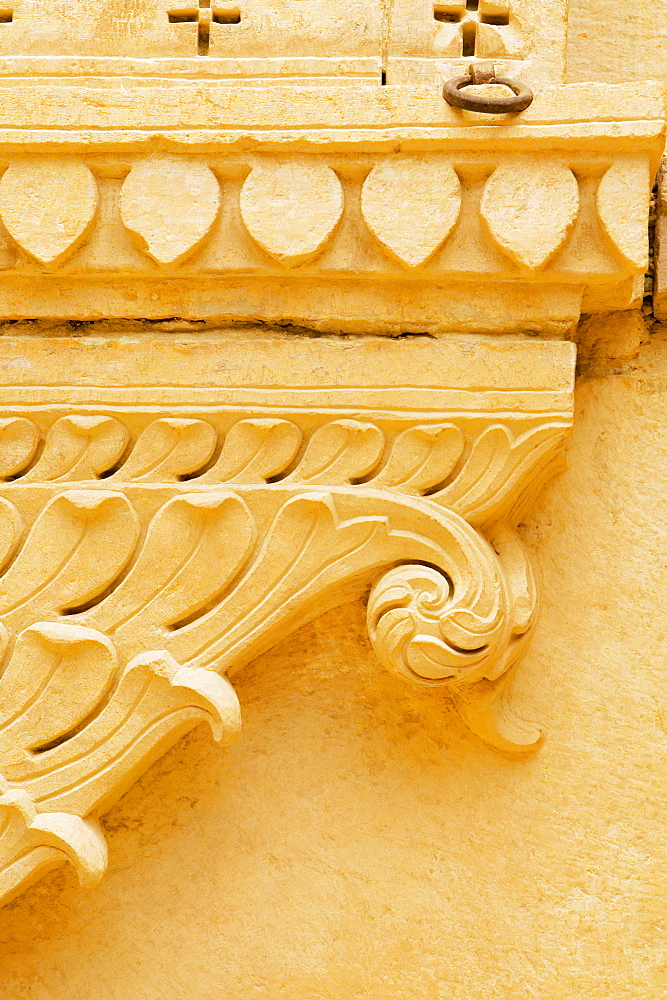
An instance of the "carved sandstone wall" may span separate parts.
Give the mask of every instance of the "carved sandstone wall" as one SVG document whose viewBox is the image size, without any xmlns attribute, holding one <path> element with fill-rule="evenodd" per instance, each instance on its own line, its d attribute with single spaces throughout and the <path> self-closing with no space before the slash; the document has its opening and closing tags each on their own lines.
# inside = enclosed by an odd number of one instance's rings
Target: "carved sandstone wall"
<svg viewBox="0 0 667 1000">
<path fill-rule="evenodd" d="M 644 303 L 650 192 L 665 141 L 661 5 L 577 0 L 361 1 L 341 34 L 337 5 L 272 0 L 175 7 L 137 0 L 129 18 L 108 2 L 18 3 L 0 12 L 0 317 L 0 447 L 0 943 L 0 1000 L 664 1000 L 667 987 L 664 934 L 666 728 L 663 649 L 667 632 L 664 475 L 667 333 Z M 443 104 L 439 84 L 476 57 L 535 86 L 535 102 L 523 116 L 491 121 Z M 574 349 L 579 344 L 572 436 Z"/>
<path fill-rule="evenodd" d="M 542 611 L 535 638 L 512 687 L 513 703 L 527 721 L 540 720 L 548 739 L 530 761 L 504 759 L 470 737 L 447 699 L 410 687 L 380 668 L 368 643 L 362 603 L 332 611 L 247 667 L 234 681 L 244 712 L 243 738 L 227 751 L 214 746 L 206 729 L 198 729 L 160 761 L 103 822 L 110 847 L 109 873 L 94 893 L 82 893 L 69 869 L 48 877 L 0 913 L 5 1000 L 198 1000 L 359 996 L 371 1000 L 450 996 L 483 1000 L 514 997 L 660 1000 L 667 986 L 662 930 L 667 860 L 661 811 L 666 778 L 663 640 L 666 633 L 664 527 L 667 522 L 663 463 L 667 390 L 667 342 L 659 332 L 637 360 L 611 363 L 578 385 L 575 428 L 568 452 L 569 468 L 543 495 L 521 531 L 542 577 Z"/>
<path fill-rule="evenodd" d="M 245 668 L 234 681 L 244 711 L 243 737 L 227 751 L 214 746 L 207 730 L 199 728 L 162 759 L 102 822 L 111 849 L 108 876 L 93 893 L 83 893 L 70 869 L 48 877 L 0 912 L 5 997 L 15 1000 L 191 1000 L 272 998 L 359 996 L 376 1000 L 452 996 L 481 1000 L 535 995 L 545 999 L 662 998 L 666 984 L 663 932 L 666 856 L 661 801 L 666 777 L 663 646 L 665 633 L 664 470 L 667 340 L 658 330 L 637 359 L 604 361 L 580 379 L 568 470 L 545 491 L 520 530 L 542 579 L 542 609 L 534 640 L 511 687 L 514 711 L 545 729 L 546 741 L 535 757 L 514 761 L 487 749 L 468 733 L 446 696 L 413 688 L 381 669 L 369 645 L 361 602 L 330 612 Z"/>
</svg>

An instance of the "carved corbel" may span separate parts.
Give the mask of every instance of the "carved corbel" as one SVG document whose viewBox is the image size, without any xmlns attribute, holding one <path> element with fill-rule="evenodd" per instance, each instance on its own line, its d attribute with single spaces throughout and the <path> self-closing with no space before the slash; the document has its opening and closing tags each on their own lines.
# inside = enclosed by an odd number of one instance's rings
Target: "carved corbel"
<svg viewBox="0 0 667 1000">
<path fill-rule="evenodd" d="M 55 384 L 49 342 L 11 342 L 4 351 L 30 357 L 30 385 L 0 387 L 0 563 L 0 611 L 3 664 L 0 680 L 0 894 L 7 900 L 48 869 L 70 860 L 86 886 L 102 877 L 107 851 L 97 818 L 178 738 L 203 719 L 218 740 L 230 739 L 240 728 L 240 706 L 227 676 L 316 615 L 368 592 L 368 635 L 381 663 L 410 682 L 446 688 L 472 732 L 501 751 L 525 753 L 537 746 L 541 734 L 521 729 L 504 705 L 503 686 L 530 638 L 538 607 L 534 577 L 513 525 L 542 482 L 553 473 L 572 415 L 573 347 L 565 343 L 456 338 L 428 342 L 285 340 L 151 343 L 142 368 L 133 345 L 58 341 L 58 372 L 67 372 L 71 384 Z M 110 373 L 92 389 L 89 371 Z"/>
</svg>

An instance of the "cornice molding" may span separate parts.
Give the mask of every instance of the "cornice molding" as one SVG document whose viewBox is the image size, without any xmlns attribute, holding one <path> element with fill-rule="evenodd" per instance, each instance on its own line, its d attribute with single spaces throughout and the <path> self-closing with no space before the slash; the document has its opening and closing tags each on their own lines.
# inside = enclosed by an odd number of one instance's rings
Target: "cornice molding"
<svg viewBox="0 0 667 1000">
<path fill-rule="evenodd" d="M 541 739 L 515 722 L 502 695 L 506 680 L 529 640 L 536 616 L 537 594 L 528 559 L 512 526 L 543 483 L 559 466 L 560 450 L 572 420 L 573 344 L 530 339 L 294 339 L 255 337 L 3 339 L 0 354 L 0 536 L 4 574 L 0 579 L 3 663 L 0 681 L 0 892 L 6 901 L 48 869 L 70 860 L 86 886 L 103 876 L 107 851 L 97 818 L 181 735 L 204 719 L 219 741 L 234 737 L 240 726 L 240 707 L 227 675 L 321 612 L 368 592 L 368 634 L 380 661 L 407 681 L 447 689 L 472 732 L 504 753 L 526 753 Z"/>
<path fill-rule="evenodd" d="M 384 333 L 435 332 L 566 334 L 583 313 L 624 309 L 642 300 L 651 187 L 664 145 L 665 96 L 657 85 L 545 87 L 522 115 L 490 116 L 449 108 L 436 87 L 326 85 L 262 87 L 203 78 L 156 80 L 63 77 L 57 85 L 47 78 L 25 79 L 0 80 L 0 312 L 9 319 L 181 318 L 198 321 L 291 323 L 326 332 Z"/>
</svg>

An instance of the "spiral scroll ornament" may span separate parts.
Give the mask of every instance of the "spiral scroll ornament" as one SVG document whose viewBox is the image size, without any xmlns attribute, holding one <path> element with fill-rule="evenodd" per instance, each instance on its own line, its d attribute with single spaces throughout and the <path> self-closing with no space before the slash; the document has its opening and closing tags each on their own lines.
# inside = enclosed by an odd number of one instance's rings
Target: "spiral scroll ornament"
<svg viewBox="0 0 667 1000">
<path fill-rule="evenodd" d="M 385 574 L 372 589 L 368 604 L 368 630 L 376 655 L 388 669 L 410 680 L 426 684 L 454 682 L 473 683 L 483 678 L 491 679 L 498 676 L 498 653 L 507 646 L 508 612 L 505 592 L 489 616 L 483 617 L 466 607 L 457 595 L 451 580 L 442 572 L 431 567 L 418 564 L 409 564 L 396 567 Z"/>
</svg>

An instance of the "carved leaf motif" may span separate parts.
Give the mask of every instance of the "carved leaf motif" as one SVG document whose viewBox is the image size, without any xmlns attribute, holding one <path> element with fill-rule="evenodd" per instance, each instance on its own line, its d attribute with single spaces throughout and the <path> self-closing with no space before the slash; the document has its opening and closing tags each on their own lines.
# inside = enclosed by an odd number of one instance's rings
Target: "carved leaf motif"
<svg viewBox="0 0 667 1000">
<path fill-rule="evenodd" d="M 7 899 L 65 857 L 73 863 L 83 885 L 92 885 L 100 879 L 106 867 L 107 852 L 103 834 L 95 819 L 83 818 L 93 811 L 102 811 L 159 756 L 198 721 L 208 721 L 217 740 L 235 735 L 241 723 L 238 700 L 229 682 L 210 671 L 183 668 L 163 651 L 139 655 L 127 666 L 116 689 L 97 716 L 70 739 L 49 750 L 27 756 L 15 767 L 23 786 L 15 788 L 0 775 L 0 894 Z"/>
<path fill-rule="evenodd" d="M 471 524 L 480 525 L 499 518 L 520 492 L 530 488 L 533 470 L 539 470 L 557 449 L 562 439 L 565 427 L 562 423 L 541 424 L 515 436 L 507 426 L 502 424 L 491 425 L 475 438 L 463 467 L 453 482 L 430 498 L 463 515 Z"/>
<path fill-rule="evenodd" d="M 470 729 L 504 751 L 525 752 L 539 737 L 512 717 L 503 688 L 505 673 L 528 643 L 535 613 L 535 587 L 517 536 L 496 520 L 547 467 L 568 425 L 544 421 L 518 434 L 504 424 L 456 418 L 464 427 L 486 427 L 472 438 L 466 455 L 462 431 L 453 423 L 404 425 L 405 414 L 391 418 L 330 420 L 313 432 L 295 472 L 278 482 L 265 483 L 297 462 L 302 434 L 295 422 L 274 417 L 241 420 L 230 428 L 217 463 L 194 485 L 176 485 L 176 480 L 205 468 L 214 452 L 217 433 L 207 421 L 177 418 L 150 423 L 115 480 L 142 497 L 150 517 L 136 560 L 127 569 L 139 535 L 138 521 L 124 494 L 98 488 L 60 493 L 38 514 L 22 550 L 0 583 L 0 612 L 19 636 L 7 667 L 0 667 L 0 767 L 13 784 L 0 777 L 0 893 L 13 893 L 40 872 L 70 857 L 84 880 L 97 880 L 104 868 L 105 848 L 90 814 L 105 810 L 166 748 L 200 720 L 208 720 L 218 738 L 235 733 L 239 725 L 238 699 L 216 671 L 234 670 L 307 620 L 372 588 L 368 628 L 379 658 L 391 669 L 420 684 L 446 684 Z M 59 420 L 53 425 L 36 475 L 5 486 L 30 522 L 42 501 L 59 489 L 44 479 L 98 476 L 117 460 L 127 436 L 112 417 Z M 0 500 L 0 552 L 8 562 L 21 534 L 21 519 L 13 505 Z M 0 624 L 0 665 L 14 639 Z M 383 420 L 393 435 L 384 464 Z M 225 476 L 240 484 L 234 493 L 215 482 Z M 448 505 L 486 530 L 483 537 Z M 436 489 L 448 485 L 427 499 L 408 495 Z"/>
<path fill-rule="evenodd" d="M 75 159 L 40 158 L 33 160 L 14 161 L 8 168 L 0 181 L 0 214 L 9 233 L 18 244 L 41 263 L 50 265 L 58 263 L 84 239 L 96 215 L 98 204 L 98 188 L 94 177 L 86 165 Z"/>
<path fill-rule="evenodd" d="M 382 472 L 371 481 L 374 487 L 400 488 L 403 493 L 419 494 L 435 487 L 447 478 L 461 456 L 465 443 L 465 438 L 460 428 L 453 424 L 417 425 L 401 432 L 394 440 L 389 459 Z"/>
<path fill-rule="evenodd" d="M 195 724 L 201 721 L 208 721 L 216 740 L 233 737 L 240 729 L 240 710 L 237 696 L 228 681 L 213 672 L 182 667 L 166 651 L 151 651 L 135 657 L 126 667 L 107 704 L 87 726 L 65 743 L 25 761 L 21 780 L 41 809 L 72 812 L 85 815 L 94 810 L 100 812 L 116 799 L 157 758 Z M 99 781 L 99 773 L 103 768 L 104 780 Z"/>
<path fill-rule="evenodd" d="M 367 500 L 350 486 L 330 494 L 313 491 L 288 500 L 277 513 L 258 556 L 227 598 L 204 618 L 177 632 L 166 646 L 178 660 L 196 666 L 226 670 L 269 646 L 278 638 L 319 613 L 355 596 L 374 572 L 403 561 L 416 560 L 436 566 L 452 584 L 452 598 L 439 616 L 442 639 L 455 650 L 475 650 L 465 661 L 469 673 L 484 676 L 493 669 L 511 634 L 506 585 L 502 584 L 502 570 L 490 546 L 458 516 L 421 501 L 373 492 L 373 515 L 367 515 Z"/>
<path fill-rule="evenodd" d="M 276 163 L 268 161 L 253 168 L 242 188 L 240 202 L 242 219 L 249 233 L 266 252 L 287 266 L 294 267 L 314 258 L 320 253 L 332 235 L 342 216 L 344 201 L 341 183 L 332 169 L 319 163 Z"/>
<path fill-rule="evenodd" d="M 238 573 L 254 544 L 256 531 L 254 521 L 244 501 L 233 494 L 213 491 L 208 493 L 192 493 L 168 501 L 155 515 L 149 527 L 143 548 L 127 576 L 108 598 L 81 619 L 115 635 L 118 642 L 131 647 L 128 655 L 164 641 L 159 632 L 192 617 L 217 597 Z"/>
<path fill-rule="evenodd" d="M 97 490 L 72 490 L 55 497 L 45 508 L 36 520 L 22 549 L 0 582 L 0 612 L 16 631 L 42 618 L 51 619 L 62 609 L 70 609 L 89 602 L 102 593 L 123 569 L 133 552 L 139 533 L 138 519 L 129 502 L 122 494 Z"/>
<path fill-rule="evenodd" d="M 108 860 L 108 849 L 101 827 L 95 819 L 83 819 L 76 815 L 65 813 L 52 812 L 38 814 L 28 828 L 28 840 L 39 845 L 49 846 L 63 853 L 74 867 L 82 888 L 91 888 L 98 884 L 106 871 Z"/>
<path fill-rule="evenodd" d="M 384 434 L 376 425 L 366 422 L 346 419 L 325 423 L 314 431 L 309 441 L 303 458 L 296 470 L 285 480 L 311 484 L 324 483 L 331 485 L 348 482 L 365 477 L 374 469 L 380 460 L 384 445 Z"/>
<path fill-rule="evenodd" d="M 0 418 L 0 478 L 6 480 L 23 471 L 33 459 L 39 442 L 39 429 L 33 421 L 20 417 Z"/>
<path fill-rule="evenodd" d="M 105 697 L 116 673 L 117 663 L 115 651 L 110 641 L 98 631 L 67 623 L 38 623 L 24 630 L 18 637 L 9 664 L 0 678 L 0 749 L 5 777 L 13 778 L 13 765 L 24 761 L 27 751 L 55 741 L 82 723 Z"/>
<path fill-rule="evenodd" d="M 496 169 L 485 185 L 479 211 L 496 243 L 521 267 L 534 271 L 541 270 L 564 244 L 574 225 L 579 211 L 579 193 L 577 181 L 569 168 L 555 160 L 530 161 L 519 159 L 505 161 Z"/>
<path fill-rule="evenodd" d="M 105 416 L 66 416 L 58 419 L 49 430 L 45 444 L 44 451 L 36 465 L 22 478 L 24 482 L 63 480 L 69 481 L 95 479 L 112 468 L 121 457 L 129 440 L 129 433 L 124 425 L 114 418 Z"/>
<path fill-rule="evenodd" d="M 293 422 L 274 418 L 256 418 L 239 421 L 230 428 L 217 462 L 201 479 L 201 484 L 211 482 L 259 483 L 278 475 L 288 467 L 296 456 L 302 440 L 302 432 Z"/>
<path fill-rule="evenodd" d="M 294 606 L 299 613 L 302 587 L 311 585 L 325 566 L 330 569 L 352 552 L 363 550 L 380 525 L 373 519 L 341 525 L 331 498 L 325 494 L 309 493 L 287 501 L 275 517 L 258 556 L 234 589 L 211 614 L 177 632 L 167 647 L 178 660 L 199 667 L 209 667 L 236 646 L 245 647 L 252 642 L 254 627 L 264 634 L 277 619 L 287 633 L 295 627 L 290 611 Z M 317 588 L 321 599 L 329 578 Z M 329 579 L 336 580 L 332 571 Z M 201 660 L 195 660 L 201 652 Z"/>
<path fill-rule="evenodd" d="M 451 232 L 459 216 L 461 205 L 460 180 L 449 162 L 431 157 L 404 157 L 389 159 L 373 167 L 363 186 L 361 200 L 362 213 L 367 224 L 378 240 L 403 262 L 413 268 L 425 263 Z"/>
<path fill-rule="evenodd" d="M 114 478 L 124 481 L 161 482 L 172 482 L 198 471 L 207 464 L 213 454 L 217 439 L 216 431 L 207 421 L 187 418 L 163 418 L 150 423 L 141 434 L 130 456 Z"/>
<path fill-rule="evenodd" d="M 648 222 L 651 193 L 651 176 L 646 158 L 642 156 L 616 160 L 606 172 L 600 182 L 596 198 L 598 215 L 604 231 L 624 260 L 635 271 L 643 273 L 648 269 L 649 229 Z"/>
<path fill-rule="evenodd" d="M 34 801 L 24 790 L 13 789 L 0 777 L 0 896 L 6 903 L 24 883 L 66 859 L 73 864 L 82 887 L 91 887 L 98 883 L 106 870 L 108 854 L 106 842 L 98 821 L 64 813 L 38 813 Z"/>
<path fill-rule="evenodd" d="M 23 526 L 22 520 L 15 506 L 4 498 L 0 498 L 0 572 L 4 568 L 15 552 L 21 537 Z"/>
<path fill-rule="evenodd" d="M 161 157 L 141 161 L 133 166 L 122 187 L 120 199 L 120 215 L 125 226 L 133 235 L 140 249 L 150 255 L 158 264 L 167 265 L 179 263 L 192 253 L 210 233 L 220 209 L 220 187 L 215 175 L 209 167 L 199 162 L 173 157 Z"/>
</svg>

